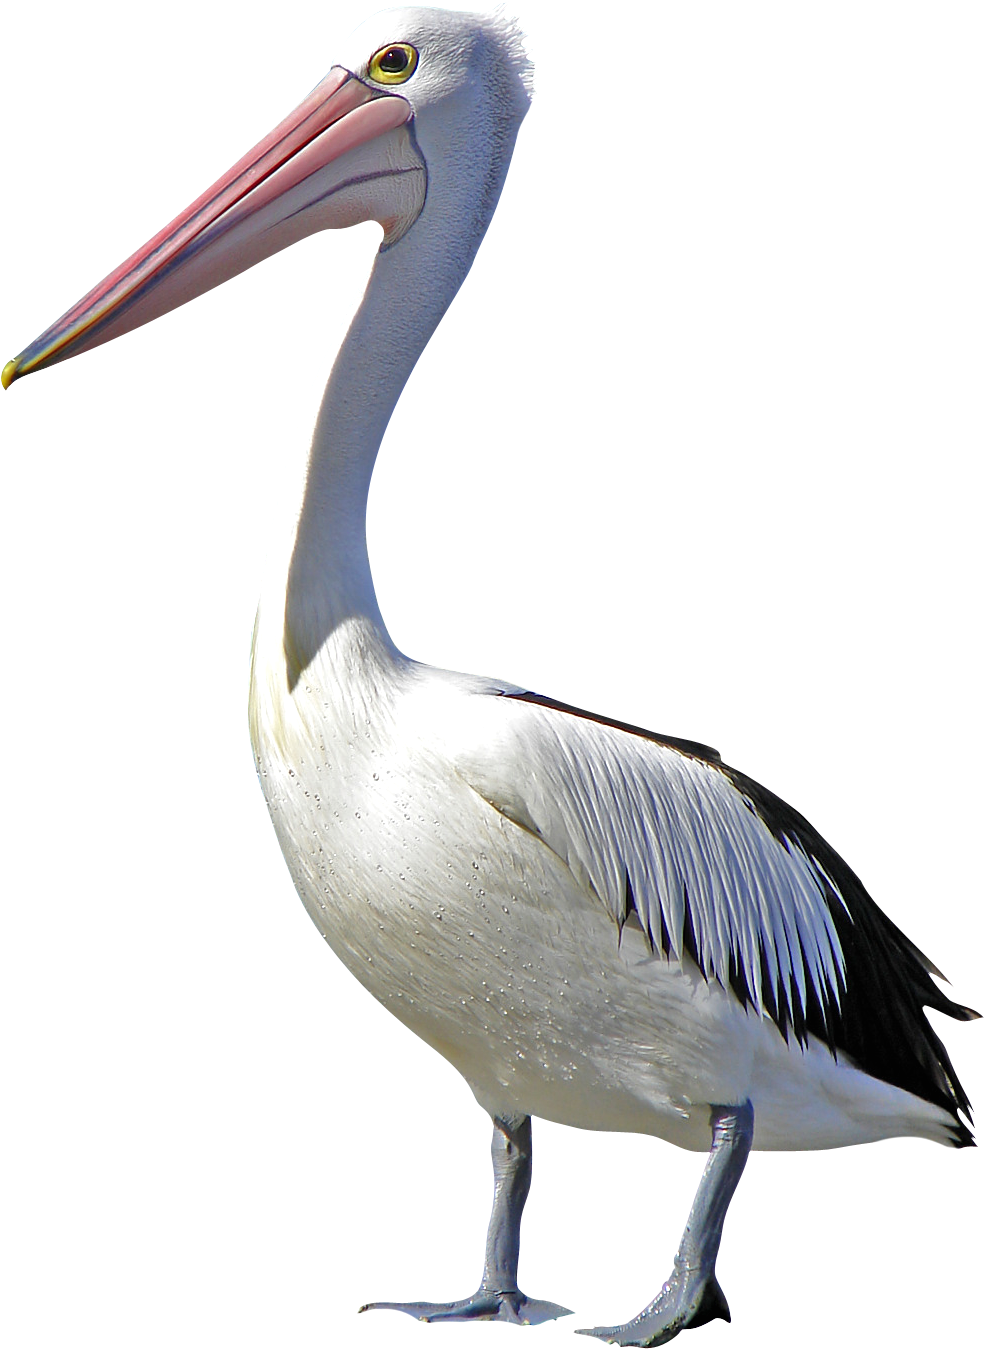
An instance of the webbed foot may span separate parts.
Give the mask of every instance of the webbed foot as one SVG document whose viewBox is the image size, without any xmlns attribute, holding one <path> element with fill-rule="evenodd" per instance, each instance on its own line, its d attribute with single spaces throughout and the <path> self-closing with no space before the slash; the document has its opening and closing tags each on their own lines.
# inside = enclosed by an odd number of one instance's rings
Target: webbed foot
<svg viewBox="0 0 984 1349">
<path fill-rule="evenodd" d="M 486 1320 L 497 1320 L 518 1324 L 538 1324 L 561 1316 L 570 1315 L 570 1310 L 553 1303 L 530 1298 L 519 1290 L 503 1291 L 480 1289 L 471 1297 L 448 1303 L 410 1302 L 372 1302 L 360 1308 L 360 1312 L 377 1309 L 401 1311 L 425 1322 Z"/>
<path fill-rule="evenodd" d="M 705 1275 L 675 1270 L 656 1298 L 638 1315 L 623 1325 L 580 1329 L 576 1333 L 590 1335 L 622 1347 L 635 1346 L 651 1347 L 668 1343 L 684 1329 L 697 1327 L 718 1318 L 731 1322 L 727 1301 L 713 1272 Z"/>
</svg>

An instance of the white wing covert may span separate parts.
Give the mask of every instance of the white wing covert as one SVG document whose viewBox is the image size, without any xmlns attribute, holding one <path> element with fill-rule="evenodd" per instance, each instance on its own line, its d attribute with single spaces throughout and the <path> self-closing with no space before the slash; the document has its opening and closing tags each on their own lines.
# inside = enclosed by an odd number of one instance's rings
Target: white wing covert
<svg viewBox="0 0 984 1349">
<path fill-rule="evenodd" d="M 736 991 L 746 1003 L 803 1036 L 811 1000 L 826 1021 L 827 1009 L 838 1004 L 844 981 L 844 958 L 830 903 L 844 904 L 839 890 L 795 836 L 776 835 L 757 813 L 754 803 L 729 778 L 713 751 L 686 742 L 667 740 L 588 716 L 532 694 L 505 696 L 515 709 L 508 751 L 467 774 L 473 785 L 506 815 L 540 837 L 567 865 L 579 883 L 596 894 L 620 929 L 635 914 L 654 952 L 679 960 L 687 951 L 705 975 Z"/>
</svg>

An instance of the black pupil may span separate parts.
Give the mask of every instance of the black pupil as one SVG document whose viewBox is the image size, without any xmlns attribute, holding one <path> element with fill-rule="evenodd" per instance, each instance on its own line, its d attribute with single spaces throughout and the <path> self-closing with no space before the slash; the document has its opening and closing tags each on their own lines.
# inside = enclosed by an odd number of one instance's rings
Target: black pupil
<svg viewBox="0 0 984 1349">
<path fill-rule="evenodd" d="M 395 74 L 402 73 L 407 67 L 409 63 L 409 57 L 406 51 L 399 47 L 393 47 L 384 52 L 379 61 L 379 67 L 384 73 Z"/>
</svg>

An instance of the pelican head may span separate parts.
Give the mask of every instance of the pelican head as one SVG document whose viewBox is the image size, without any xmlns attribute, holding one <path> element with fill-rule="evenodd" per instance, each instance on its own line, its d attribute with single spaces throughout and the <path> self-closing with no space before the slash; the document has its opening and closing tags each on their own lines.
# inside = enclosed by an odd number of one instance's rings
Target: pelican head
<svg viewBox="0 0 984 1349">
<path fill-rule="evenodd" d="M 451 294 L 466 273 L 497 202 L 519 126 L 530 101 L 530 69 L 517 28 L 503 17 L 410 8 L 376 14 L 351 36 L 337 64 L 291 114 L 204 193 L 2 369 L 3 384 L 107 342 L 175 308 L 316 231 L 376 220 L 384 229 L 381 251 L 394 249 L 411 234 L 427 234 L 449 276 Z"/>
</svg>

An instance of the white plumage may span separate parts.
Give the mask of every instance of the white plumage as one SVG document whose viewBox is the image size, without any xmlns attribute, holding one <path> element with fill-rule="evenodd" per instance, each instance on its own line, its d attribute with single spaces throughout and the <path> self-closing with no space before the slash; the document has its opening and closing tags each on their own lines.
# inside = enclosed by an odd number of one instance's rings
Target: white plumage
<svg viewBox="0 0 984 1349">
<path fill-rule="evenodd" d="M 811 982 L 834 1012 L 844 978 L 843 957 L 830 909 L 831 882 L 797 842 L 778 841 L 718 766 L 606 724 L 527 702 L 513 686 L 428 668 L 399 655 L 376 626 L 352 619 L 338 627 L 291 694 L 277 624 L 260 619 L 256 639 L 251 725 L 261 782 L 298 892 L 334 952 L 390 1010 L 455 1064 L 491 1115 L 519 1111 L 583 1127 L 648 1132 L 697 1150 L 707 1147 L 706 1108 L 716 1101 L 754 1099 L 757 1148 L 826 1148 L 907 1133 L 949 1141 L 953 1114 L 858 1070 L 814 1037 L 785 1038 L 762 1004 L 763 973 L 802 1007 Z M 728 986 L 729 961 L 748 971 L 749 1006 L 743 1009 Z M 684 951 L 684 912 L 690 913 L 699 964 Z M 627 925 L 627 876 L 639 919 Z M 672 951 L 659 951 L 660 913 Z"/>
</svg>

